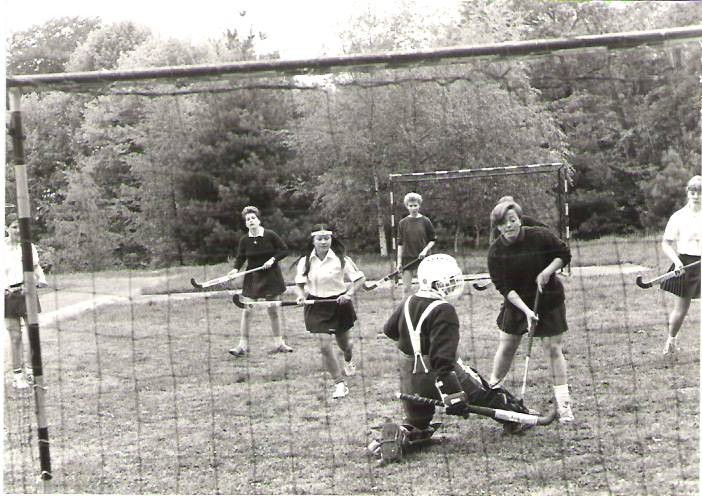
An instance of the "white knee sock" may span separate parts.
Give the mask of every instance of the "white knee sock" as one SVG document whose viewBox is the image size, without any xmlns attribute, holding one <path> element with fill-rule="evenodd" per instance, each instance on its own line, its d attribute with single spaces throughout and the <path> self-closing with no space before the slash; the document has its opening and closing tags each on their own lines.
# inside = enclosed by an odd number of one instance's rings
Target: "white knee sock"
<svg viewBox="0 0 702 496">
<path fill-rule="evenodd" d="M 569 387 L 567 383 L 562 385 L 554 385 L 553 388 L 556 401 L 559 405 L 563 405 L 571 402 L 569 391 Z"/>
</svg>

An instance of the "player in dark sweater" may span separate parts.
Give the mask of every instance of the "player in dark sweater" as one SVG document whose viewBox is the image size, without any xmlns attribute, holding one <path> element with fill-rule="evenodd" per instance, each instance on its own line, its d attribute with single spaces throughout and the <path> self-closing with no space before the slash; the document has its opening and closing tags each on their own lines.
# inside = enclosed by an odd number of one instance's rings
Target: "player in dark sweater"
<svg viewBox="0 0 702 496">
<path fill-rule="evenodd" d="M 431 221 L 419 212 L 422 202 L 422 197 L 418 193 L 410 192 L 405 195 L 403 202 L 409 213 L 399 222 L 398 227 L 397 268 L 402 271 L 403 289 L 403 294 L 405 298 L 411 294 L 411 286 L 412 278 L 416 273 L 420 261 L 429 254 L 436 241 L 435 229 Z M 413 260 L 417 260 L 415 264 L 407 267 Z"/>
<path fill-rule="evenodd" d="M 540 221 L 535 218 L 522 214 L 521 221 L 521 225 L 524 227 L 544 227 L 549 228 L 548 225 Z M 491 224 L 490 229 L 490 234 L 489 243 L 492 244 L 500 235 L 499 229 L 495 226 Z M 514 202 L 513 196 L 502 196 L 497 202 L 497 204 L 505 202 Z"/>
<path fill-rule="evenodd" d="M 442 253 L 424 258 L 418 269 L 419 290 L 397 307 L 384 326 L 385 335 L 396 342 L 399 349 L 399 361 L 401 392 L 409 394 L 417 394 L 424 397 L 442 400 L 447 407 L 446 414 L 466 416 L 466 403 L 476 405 L 528 413 L 530 412 L 505 389 L 491 389 L 485 380 L 473 369 L 462 364 L 456 355 L 460 336 L 458 316 L 453 305 L 446 300 L 459 296 L 463 289 L 463 280 L 461 270 L 453 257 Z M 405 423 L 401 425 L 389 422 L 384 425 L 382 441 L 377 441 L 368 448 L 387 462 L 400 459 L 407 447 L 428 442 L 435 430 L 431 423 L 435 410 L 433 405 L 418 404 L 403 399 L 404 419 Z M 505 431 L 509 433 L 521 432 L 526 426 L 512 422 L 498 421 L 505 425 Z"/>
<path fill-rule="evenodd" d="M 522 337 L 526 333 L 531 321 L 535 327 L 534 336 L 543 339 L 547 350 L 560 422 L 567 423 L 574 421 L 567 380 L 567 366 L 562 350 L 562 335 L 567 329 L 564 288 L 555 272 L 570 262 L 571 258 L 570 250 L 565 243 L 544 227 L 521 227 L 522 208 L 515 202 L 501 202 L 496 205 L 491 214 L 491 223 L 499 228 L 501 235 L 491 245 L 488 252 L 488 270 L 495 287 L 504 297 L 504 305 L 498 316 L 497 323 L 501 332 L 499 345 L 494 360 L 489 384 L 500 385 L 509 370 Z M 540 294 L 538 308 L 534 308 L 538 290 Z"/>
<path fill-rule="evenodd" d="M 239 244 L 237 256 L 234 262 L 234 269 L 230 271 L 229 275 L 236 275 L 245 263 L 248 270 L 264 266 L 264 270 L 253 272 L 245 275 L 243 283 L 242 296 L 254 300 L 277 300 L 287 290 L 278 262 L 287 256 L 288 250 L 282 239 L 273 231 L 265 229 L 261 226 L 259 209 L 252 206 L 246 206 L 241 213 L 248 230 L 248 234 L 242 237 Z M 285 344 L 281 329 L 280 307 L 269 307 L 267 310 L 270 318 L 274 340 L 273 352 L 291 352 L 294 350 Z M 247 308 L 242 312 L 240 341 L 238 347 L 228 350 L 230 354 L 236 357 L 246 356 L 249 352 L 249 332 L 253 309 Z"/>
</svg>

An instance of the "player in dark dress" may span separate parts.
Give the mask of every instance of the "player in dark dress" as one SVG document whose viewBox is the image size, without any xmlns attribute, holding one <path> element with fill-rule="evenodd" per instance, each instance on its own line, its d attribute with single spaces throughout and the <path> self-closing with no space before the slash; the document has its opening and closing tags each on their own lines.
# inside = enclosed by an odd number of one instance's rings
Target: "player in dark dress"
<svg viewBox="0 0 702 496">
<path fill-rule="evenodd" d="M 505 389 L 492 389 L 476 370 L 465 365 L 458 359 L 457 350 L 460 336 L 458 316 L 454 307 L 448 300 L 458 297 L 463 289 L 463 276 L 460 268 L 453 257 L 443 254 L 427 256 L 418 267 L 419 290 L 399 304 L 384 326 L 384 332 L 391 340 L 396 341 L 399 351 L 399 367 L 401 392 L 444 401 L 447 407 L 446 414 L 465 416 L 467 404 L 526 413 L 530 413 L 526 407 Z M 422 445 L 429 441 L 436 428 L 431 424 L 435 411 L 435 406 L 403 400 L 404 424 L 388 422 L 382 427 L 382 440 L 377 440 L 368 448 L 385 462 L 398 461 L 409 447 Z M 520 432 L 529 427 L 523 424 L 498 420 L 504 427 L 505 432 L 511 434 Z"/>
<path fill-rule="evenodd" d="M 287 290 L 280 267 L 278 262 L 288 255 L 287 247 L 281 238 L 274 232 L 261 226 L 259 209 L 252 206 L 246 206 L 241 213 L 249 233 L 242 237 L 239 244 L 237 256 L 234 263 L 234 269 L 228 273 L 233 276 L 238 273 L 245 262 L 247 270 L 261 267 L 265 269 L 250 273 L 244 276 L 242 296 L 250 300 L 279 300 L 281 295 Z M 269 307 L 267 310 L 270 318 L 274 340 L 273 353 L 292 352 L 292 348 L 285 344 L 281 326 L 281 307 Z M 241 324 L 240 340 L 237 347 L 229 350 L 230 354 L 236 357 L 241 357 L 249 354 L 249 334 L 253 308 L 243 309 Z"/>
<path fill-rule="evenodd" d="M 497 226 L 501 234 L 491 245 L 488 252 L 488 270 L 495 287 L 504 297 L 504 304 L 498 316 L 497 323 L 500 330 L 500 342 L 494 358 L 490 384 L 495 385 L 501 384 L 509 370 L 523 335 L 527 332 L 529 321 L 535 325 L 534 337 L 542 338 L 547 351 L 560 422 L 564 424 L 574 422 L 567 378 L 567 365 L 562 349 L 562 335 L 567 329 L 564 287 L 555 272 L 570 262 L 571 254 L 566 244 L 545 227 L 522 227 L 521 222 L 522 209 L 517 203 L 508 201 L 497 204 L 491 213 L 491 224 Z M 537 292 L 541 292 L 538 308 L 534 308 Z"/>
</svg>

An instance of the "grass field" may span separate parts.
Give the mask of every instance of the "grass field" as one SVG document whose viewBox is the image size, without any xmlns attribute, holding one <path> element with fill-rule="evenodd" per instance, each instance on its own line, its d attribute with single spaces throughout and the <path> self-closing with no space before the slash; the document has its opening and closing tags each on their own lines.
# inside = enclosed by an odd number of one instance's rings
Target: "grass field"
<svg viewBox="0 0 702 496">
<path fill-rule="evenodd" d="M 679 340 L 683 349 L 675 361 L 661 355 L 670 300 L 658 289 L 642 290 L 633 285 L 633 274 L 565 278 L 570 329 L 565 338 L 576 424 L 543 426 L 516 437 L 503 436 L 497 422 L 476 416 L 463 420 L 437 413 L 436 419 L 445 422 L 430 448 L 409 454 L 404 463 L 381 467 L 363 451 L 385 418 L 401 420 L 401 405 L 391 398 L 399 388 L 394 343 L 375 338 L 389 311 L 400 301 L 400 291 L 390 288 L 359 294 L 355 303 L 359 320 L 352 333 L 360 372 L 348 381 L 351 395 L 337 402 L 331 401 L 331 380 L 323 374 L 317 339 L 304 330 L 301 310 L 291 306 L 284 311 L 288 340 L 295 353 L 269 356 L 269 326 L 265 314 L 254 317 L 251 357 L 233 360 L 226 351 L 237 343 L 239 313 L 225 292 L 208 298 L 141 300 L 99 307 L 41 330 L 46 380 L 54 491 L 63 493 L 292 494 L 471 494 L 481 495 L 698 494 L 700 302 L 694 301 Z M 39 469 L 33 396 L 14 392 L 5 380 L 4 492 L 36 492 L 35 480 Z M 487 376 L 498 337 L 494 321 L 501 298 L 493 289 L 481 292 L 468 290 L 456 305 L 462 322 L 461 357 Z M 664 263 L 643 240 L 610 240 L 573 246 L 574 265 L 623 263 L 629 261 L 660 269 Z M 530 367 L 527 402 L 532 408 L 546 409 L 550 394 L 545 356 L 537 344 Z M 177 291 L 190 280 L 187 271 L 178 270 L 168 281 L 150 288 L 151 292 Z M 507 386 L 518 392 L 524 359 L 519 353 Z M 368 257 L 361 265 L 371 278 L 383 275 L 386 267 Z M 80 285 L 75 275 L 58 282 Z"/>
</svg>

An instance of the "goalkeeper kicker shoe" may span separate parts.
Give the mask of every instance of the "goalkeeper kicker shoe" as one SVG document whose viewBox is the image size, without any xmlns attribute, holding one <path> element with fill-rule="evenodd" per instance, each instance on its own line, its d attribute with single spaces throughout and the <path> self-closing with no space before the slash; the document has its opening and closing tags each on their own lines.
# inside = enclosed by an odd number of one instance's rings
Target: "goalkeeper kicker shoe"
<svg viewBox="0 0 702 496">
<path fill-rule="evenodd" d="M 385 464 L 397 461 L 401 461 L 403 453 L 402 452 L 402 434 L 400 426 L 398 424 L 391 422 L 387 422 L 382 426 L 381 448 L 380 446 L 381 456 L 381 463 Z"/>
</svg>

